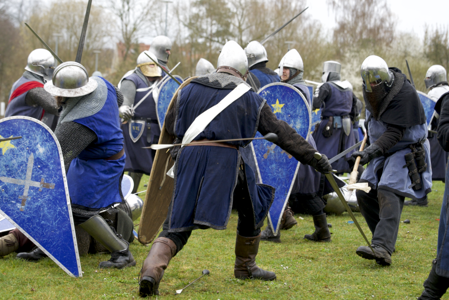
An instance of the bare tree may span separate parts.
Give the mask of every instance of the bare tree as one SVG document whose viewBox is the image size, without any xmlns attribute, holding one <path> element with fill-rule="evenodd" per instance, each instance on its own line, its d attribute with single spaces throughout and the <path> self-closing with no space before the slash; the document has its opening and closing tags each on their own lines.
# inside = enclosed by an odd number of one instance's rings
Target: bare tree
<svg viewBox="0 0 449 300">
<path fill-rule="evenodd" d="M 427 58 L 434 64 L 439 64 L 447 67 L 449 63 L 449 26 L 443 26 L 432 28 L 426 26 L 425 30 L 424 43 L 424 53 Z"/>
</svg>

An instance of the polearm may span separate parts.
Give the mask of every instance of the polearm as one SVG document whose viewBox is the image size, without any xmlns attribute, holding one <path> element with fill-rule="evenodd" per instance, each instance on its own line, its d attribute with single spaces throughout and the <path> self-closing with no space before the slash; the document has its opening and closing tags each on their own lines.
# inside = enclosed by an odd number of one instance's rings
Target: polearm
<svg viewBox="0 0 449 300">
<path fill-rule="evenodd" d="M 25 24 L 28 28 L 40 41 L 49 52 L 58 60 L 60 64 L 63 63 L 63 62 L 53 50 L 47 45 L 33 29 L 26 23 Z"/>
<path fill-rule="evenodd" d="M 142 52 L 147 56 L 159 67 L 162 69 L 164 69 L 161 65 L 145 52 Z M 165 73 L 170 76 L 174 81 L 180 85 L 182 84 L 173 76 L 168 72 Z"/>
<path fill-rule="evenodd" d="M 76 62 L 81 63 L 81 60 L 84 47 L 85 40 L 87 29 L 90 12 L 92 1 L 93 0 L 89 0 L 88 3 L 85 15 L 84 21 L 79 43 L 75 60 Z"/>
<path fill-rule="evenodd" d="M 411 83 L 416 90 L 416 87 L 415 87 L 413 79 L 409 65 L 407 60 L 406 59 L 406 63 L 410 79 Z"/>
<path fill-rule="evenodd" d="M 262 45 L 266 42 L 272 37 L 289 24 L 295 19 L 299 16 L 306 10 L 309 8 L 307 6 L 306 8 L 296 15 L 290 20 L 279 28 L 272 33 L 259 43 L 263 44 Z"/>
<path fill-rule="evenodd" d="M 359 231 L 374 254 L 376 254 L 371 246 L 371 245 L 359 224 L 353 213 L 351 209 L 348 205 L 338 186 L 338 185 L 333 177 L 333 174 L 329 173 L 325 174 L 324 174 L 327 179 L 338 196 L 340 200 L 346 209 L 354 223 L 357 227 Z M 320 153 L 316 152 L 314 155 L 315 160 L 320 160 L 322 157 Z"/>
</svg>

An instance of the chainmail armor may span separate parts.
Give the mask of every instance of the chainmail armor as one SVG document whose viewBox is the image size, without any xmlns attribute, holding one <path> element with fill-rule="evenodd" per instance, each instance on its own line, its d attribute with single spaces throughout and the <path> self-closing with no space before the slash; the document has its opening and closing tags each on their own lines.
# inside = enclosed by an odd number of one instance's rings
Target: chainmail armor
<svg viewBox="0 0 449 300">
<path fill-rule="evenodd" d="M 117 103 L 119 108 L 123 103 L 124 101 L 124 97 L 123 95 L 117 87 L 114 87 L 116 91 L 117 99 Z"/>
<path fill-rule="evenodd" d="M 25 99 L 27 105 L 32 106 L 39 106 L 41 107 L 47 112 L 54 115 L 58 115 L 59 114 L 58 110 L 58 106 L 55 99 L 43 88 L 34 88 L 29 91 L 28 92 Z"/>
</svg>

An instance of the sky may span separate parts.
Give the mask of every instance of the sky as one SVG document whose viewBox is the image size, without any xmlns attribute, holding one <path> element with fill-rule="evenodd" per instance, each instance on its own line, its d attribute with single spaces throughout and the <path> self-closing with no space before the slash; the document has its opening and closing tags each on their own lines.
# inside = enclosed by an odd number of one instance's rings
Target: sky
<svg viewBox="0 0 449 300">
<path fill-rule="evenodd" d="M 397 20 L 397 27 L 398 31 L 415 33 L 422 38 L 424 35 L 424 27 L 426 24 L 430 26 L 440 25 L 449 26 L 449 0 L 388 0 L 388 3 L 392 11 L 396 14 Z M 309 6 L 308 13 L 323 23 L 326 28 L 332 28 L 335 24 L 333 16 L 329 10 L 325 0 L 308 0 L 307 5 Z"/>
</svg>

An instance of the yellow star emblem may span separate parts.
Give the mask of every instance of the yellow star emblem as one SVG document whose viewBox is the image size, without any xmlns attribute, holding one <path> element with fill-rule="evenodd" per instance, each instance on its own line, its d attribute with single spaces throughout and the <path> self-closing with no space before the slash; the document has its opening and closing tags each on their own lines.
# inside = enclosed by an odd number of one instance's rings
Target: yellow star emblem
<svg viewBox="0 0 449 300">
<path fill-rule="evenodd" d="M 278 98 L 276 101 L 276 104 L 271 105 L 274 109 L 273 113 L 282 113 L 281 108 L 282 110 L 282 107 L 286 104 L 280 104 Z"/>
<path fill-rule="evenodd" d="M 6 155 L 5 154 L 8 149 L 16 148 L 15 147 L 12 143 L 11 145 L 11 140 L 6 141 L 0 142 L 0 147 L 2 150 L 2 155 Z M 2 137 L 0 134 L 0 138 L 3 138 L 5 137 Z M 12 135 L 11 137 L 13 137 Z"/>
</svg>

